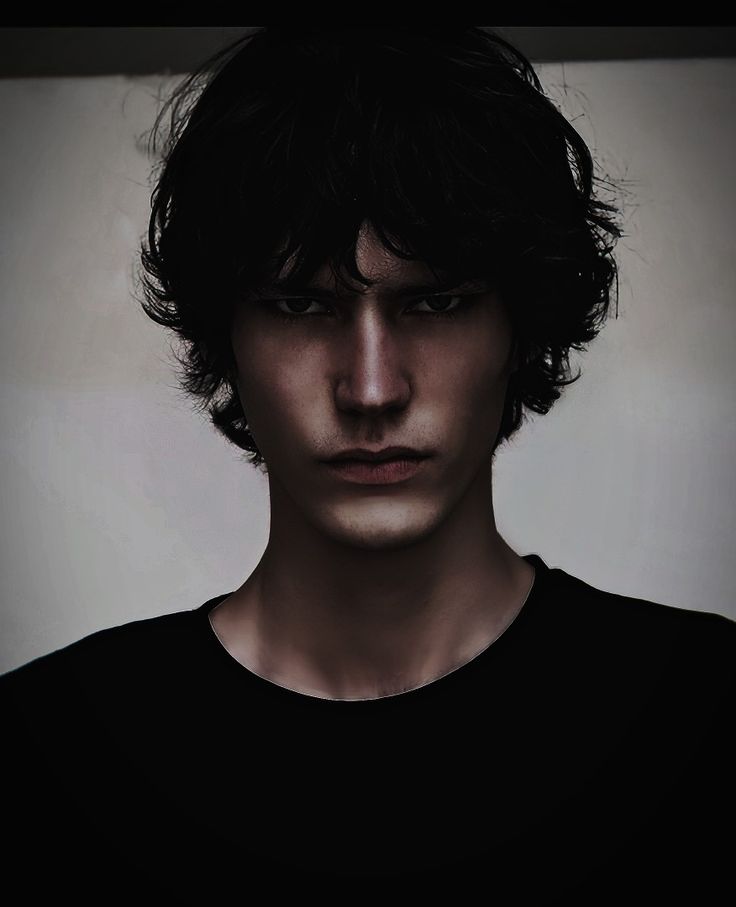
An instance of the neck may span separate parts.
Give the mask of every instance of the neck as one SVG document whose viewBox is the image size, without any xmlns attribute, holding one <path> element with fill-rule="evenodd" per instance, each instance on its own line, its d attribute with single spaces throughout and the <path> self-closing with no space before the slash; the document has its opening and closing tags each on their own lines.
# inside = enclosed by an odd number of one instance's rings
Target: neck
<svg viewBox="0 0 736 907">
<path fill-rule="evenodd" d="M 313 527 L 295 511 L 288 496 L 273 482 L 271 489 L 271 527 L 268 545 L 256 569 L 240 589 L 218 607 L 218 635 L 234 656 L 257 673 L 291 689 L 328 698 L 372 698 L 412 689 L 465 663 L 500 635 L 518 612 L 532 584 L 534 569 L 512 550 L 497 531 L 493 511 L 490 478 L 472 490 L 437 527 L 420 538 L 386 547 L 349 544 Z"/>
</svg>

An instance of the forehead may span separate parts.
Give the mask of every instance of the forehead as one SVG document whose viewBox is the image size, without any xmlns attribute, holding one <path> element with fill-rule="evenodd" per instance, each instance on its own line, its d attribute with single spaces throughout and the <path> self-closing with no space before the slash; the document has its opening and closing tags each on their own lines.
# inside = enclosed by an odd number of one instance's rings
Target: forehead
<svg viewBox="0 0 736 907">
<path fill-rule="evenodd" d="M 370 284 L 387 291 L 400 290 L 409 285 L 425 285 L 430 287 L 449 279 L 450 275 L 441 269 L 431 267 L 426 263 L 419 260 L 398 257 L 385 247 L 370 225 L 364 222 L 359 231 L 356 241 L 356 261 L 359 270 Z M 335 289 L 336 279 L 328 262 L 325 262 L 315 273 L 309 285 L 330 290 Z M 274 279 L 276 284 L 288 285 L 289 260 Z M 350 284 L 354 281 L 345 275 Z"/>
<path fill-rule="evenodd" d="M 385 285 L 409 279 L 416 280 L 431 280 L 432 272 L 426 263 L 420 261 L 403 259 L 395 255 L 383 245 L 378 237 L 369 225 L 363 224 L 356 240 L 356 261 L 361 272 L 371 281 Z"/>
</svg>

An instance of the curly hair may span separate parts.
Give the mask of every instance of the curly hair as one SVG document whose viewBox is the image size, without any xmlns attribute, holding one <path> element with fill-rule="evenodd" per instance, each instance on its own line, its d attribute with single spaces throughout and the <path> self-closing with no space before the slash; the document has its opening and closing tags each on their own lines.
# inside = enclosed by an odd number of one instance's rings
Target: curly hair
<svg viewBox="0 0 736 907">
<path fill-rule="evenodd" d="M 371 224 L 384 246 L 399 258 L 419 260 L 460 280 L 479 278 L 494 285 L 504 301 L 513 326 L 519 367 L 510 375 L 500 428 L 490 455 L 521 426 L 527 408 L 543 415 L 580 374 L 570 378 L 569 352 L 594 340 L 605 321 L 617 268 L 611 250 L 622 232 L 611 218 L 618 209 L 596 196 L 593 159 L 583 139 L 544 92 L 531 63 L 505 39 L 484 26 L 270 26 L 248 33 L 221 50 L 179 84 L 159 113 L 152 131 L 153 153 L 161 151 L 146 240 L 141 242 L 145 314 L 177 335 L 184 345 L 179 383 L 213 425 L 257 467 L 265 462 L 252 436 L 237 391 L 230 330 L 235 304 L 277 273 L 301 280 L 328 262 L 336 279 L 346 284 L 341 271 L 366 284 L 355 259 L 357 235 L 363 222 Z M 168 112 L 171 120 L 160 147 L 158 133 Z"/>
</svg>

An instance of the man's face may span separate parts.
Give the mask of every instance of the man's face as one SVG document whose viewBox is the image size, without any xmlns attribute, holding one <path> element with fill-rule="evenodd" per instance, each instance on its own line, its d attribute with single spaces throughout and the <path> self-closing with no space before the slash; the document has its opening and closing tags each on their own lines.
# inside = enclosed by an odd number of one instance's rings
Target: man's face
<svg viewBox="0 0 736 907">
<path fill-rule="evenodd" d="M 362 273 L 378 283 L 349 298 L 335 282 L 327 265 L 321 269 L 312 283 L 330 296 L 307 291 L 270 294 L 267 302 L 249 300 L 240 305 L 233 320 L 232 341 L 237 367 L 237 387 L 250 430 L 267 464 L 273 518 L 306 520 L 314 529 L 348 546 L 377 549 L 401 547 L 425 537 L 444 522 L 460 502 L 490 490 L 491 452 L 500 424 L 511 361 L 511 327 L 500 299 L 483 285 L 447 289 L 433 298 L 437 290 L 406 293 L 405 286 L 435 283 L 427 266 L 393 256 L 364 224 L 358 239 L 357 260 Z M 376 450 L 399 444 L 431 454 L 411 477 L 391 484 L 363 484 L 349 481 L 322 461 L 356 446 Z M 432 312 L 453 311 L 454 318 Z"/>
</svg>

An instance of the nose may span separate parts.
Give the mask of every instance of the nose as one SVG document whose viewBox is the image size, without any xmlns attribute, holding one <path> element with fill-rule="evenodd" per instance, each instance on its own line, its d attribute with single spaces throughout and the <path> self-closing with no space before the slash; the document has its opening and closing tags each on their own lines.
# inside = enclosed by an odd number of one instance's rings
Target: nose
<svg viewBox="0 0 736 907">
<path fill-rule="evenodd" d="M 363 310 L 357 312 L 344 337 L 345 346 L 340 360 L 341 370 L 338 376 L 335 393 L 338 409 L 345 411 L 355 411 L 371 415 L 405 407 L 410 399 L 411 389 L 405 352 L 396 333 L 378 308 L 366 306 Z"/>
</svg>

